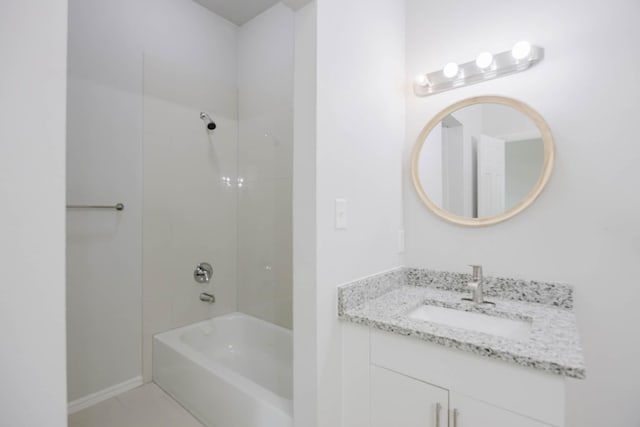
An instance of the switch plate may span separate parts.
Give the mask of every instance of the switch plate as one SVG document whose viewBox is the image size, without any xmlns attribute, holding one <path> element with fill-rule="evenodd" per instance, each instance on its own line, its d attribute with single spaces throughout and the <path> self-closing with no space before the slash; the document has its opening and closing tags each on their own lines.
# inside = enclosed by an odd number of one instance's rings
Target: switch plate
<svg viewBox="0 0 640 427">
<path fill-rule="evenodd" d="M 335 199 L 335 228 L 340 230 L 347 229 L 347 221 L 348 217 L 347 204 L 347 199 Z"/>
</svg>

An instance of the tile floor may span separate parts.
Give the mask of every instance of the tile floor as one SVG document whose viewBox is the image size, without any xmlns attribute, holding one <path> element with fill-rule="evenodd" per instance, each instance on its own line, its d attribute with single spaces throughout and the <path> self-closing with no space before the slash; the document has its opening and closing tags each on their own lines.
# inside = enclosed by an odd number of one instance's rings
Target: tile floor
<svg viewBox="0 0 640 427">
<path fill-rule="evenodd" d="M 149 383 L 80 411 L 69 416 L 69 427 L 204 427 L 181 406 L 155 384 Z"/>
</svg>

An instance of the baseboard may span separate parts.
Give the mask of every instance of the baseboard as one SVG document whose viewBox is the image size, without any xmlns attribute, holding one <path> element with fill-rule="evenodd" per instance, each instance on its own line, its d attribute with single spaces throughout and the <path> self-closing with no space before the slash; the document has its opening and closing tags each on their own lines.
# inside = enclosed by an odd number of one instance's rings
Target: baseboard
<svg viewBox="0 0 640 427">
<path fill-rule="evenodd" d="M 144 383 L 141 375 L 97 392 L 80 398 L 68 403 L 68 414 L 72 414 L 81 410 L 87 408 L 110 398 L 140 386 Z"/>
</svg>

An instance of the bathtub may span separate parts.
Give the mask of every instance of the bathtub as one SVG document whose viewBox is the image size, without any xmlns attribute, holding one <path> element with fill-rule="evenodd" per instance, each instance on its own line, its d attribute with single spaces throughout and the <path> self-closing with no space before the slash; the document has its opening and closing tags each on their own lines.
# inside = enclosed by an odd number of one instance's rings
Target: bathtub
<svg viewBox="0 0 640 427">
<path fill-rule="evenodd" d="M 208 427 L 292 427 L 292 331 L 241 313 L 233 313 L 155 335 L 153 341 L 153 378 L 156 383 Z"/>
</svg>

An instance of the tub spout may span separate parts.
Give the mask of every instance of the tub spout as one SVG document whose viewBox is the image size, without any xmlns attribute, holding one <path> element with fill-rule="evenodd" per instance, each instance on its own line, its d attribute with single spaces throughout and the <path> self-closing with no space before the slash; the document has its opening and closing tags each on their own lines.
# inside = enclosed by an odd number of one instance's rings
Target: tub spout
<svg viewBox="0 0 640 427">
<path fill-rule="evenodd" d="M 213 304 L 215 301 L 215 296 L 211 294 L 202 292 L 199 297 L 200 301 L 210 303 L 208 304 Z"/>
</svg>

